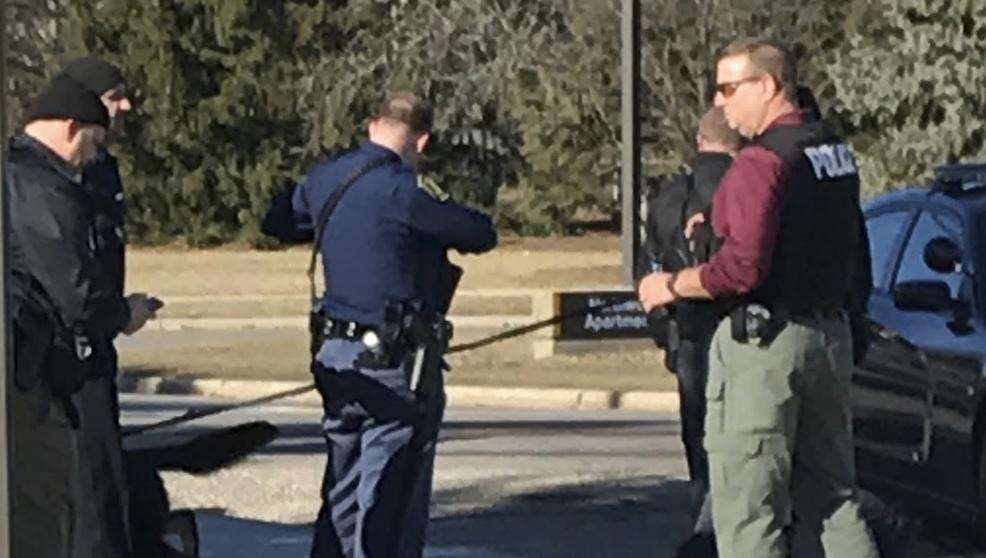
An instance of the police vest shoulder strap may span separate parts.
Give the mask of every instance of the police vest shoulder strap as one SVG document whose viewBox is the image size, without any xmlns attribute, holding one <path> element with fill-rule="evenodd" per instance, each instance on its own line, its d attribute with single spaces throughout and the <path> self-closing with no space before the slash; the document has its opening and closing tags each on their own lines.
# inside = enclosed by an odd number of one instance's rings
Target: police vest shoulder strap
<svg viewBox="0 0 986 558">
<path fill-rule="evenodd" d="M 821 142 L 834 135 L 823 121 L 798 124 L 776 125 L 769 128 L 762 134 L 756 137 L 753 142 L 777 154 L 788 164 L 803 156 L 803 150 L 805 146 Z"/>
<path fill-rule="evenodd" d="M 392 157 L 388 155 L 370 160 L 350 173 L 336 188 L 330 196 L 321 210 L 315 224 L 313 245 L 307 274 L 309 281 L 312 300 L 317 298 L 314 275 L 315 275 L 316 262 L 326 225 L 331 215 L 345 193 L 352 186 L 363 176 L 375 168 L 392 161 Z"/>
<path fill-rule="evenodd" d="M 682 226 L 680 232 L 684 235 L 684 227 L 691 216 L 688 213 L 692 202 L 697 194 L 694 170 L 685 176 L 687 187 L 687 195 L 681 207 L 681 222 Z"/>
<path fill-rule="evenodd" d="M 806 135 L 802 125 L 776 125 L 770 127 L 763 133 L 755 138 L 753 142 L 779 155 L 784 162 L 789 162 L 799 154 L 802 141 L 805 139 Z"/>
</svg>

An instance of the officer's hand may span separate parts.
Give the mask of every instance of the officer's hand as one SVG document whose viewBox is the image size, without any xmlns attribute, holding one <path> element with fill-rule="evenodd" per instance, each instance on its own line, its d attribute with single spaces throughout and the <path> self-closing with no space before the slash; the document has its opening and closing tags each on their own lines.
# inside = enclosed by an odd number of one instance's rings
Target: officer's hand
<svg viewBox="0 0 986 558">
<path fill-rule="evenodd" d="M 675 297 L 671 292 L 668 283 L 672 274 L 661 272 L 656 272 L 645 276 L 641 281 L 638 287 L 638 298 L 645 311 L 648 312 L 657 307 L 666 305 L 672 302 Z"/>
<path fill-rule="evenodd" d="M 153 318 L 156 310 L 155 305 L 147 295 L 143 293 L 135 293 L 127 296 L 126 300 L 130 310 L 130 321 L 127 326 L 123 329 L 123 333 L 127 335 L 132 335 L 141 329 L 149 319 Z"/>
<path fill-rule="evenodd" d="M 685 225 L 684 231 L 685 237 L 691 239 L 694 232 L 696 226 L 700 224 L 705 222 L 704 214 L 700 212 L 693 215 L 688 219 Z"/>
</svg>

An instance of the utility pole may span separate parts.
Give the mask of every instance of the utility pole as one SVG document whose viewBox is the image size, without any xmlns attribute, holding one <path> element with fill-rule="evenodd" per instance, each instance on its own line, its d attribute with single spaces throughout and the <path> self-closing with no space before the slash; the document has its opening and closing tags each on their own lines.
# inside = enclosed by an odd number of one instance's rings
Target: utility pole
<svg viewBox="0 0 986 558">
<path fill-rule="evenodd" d="M 8 396 L 12 375 L 12 363 L 9 352 L 11 331 L 8 306 L 8 269 L 9 261 L 7 253 L 8 236 L 8 193 L 6 181 L 2 180 L 0 190 L 0 288 L 0 361 L 0 369 L 2 373 L 0 380 L 0 558 L 11 558 L 12 553 L 11 542 L 11 485 L 9 471 L 9 455 Z M 0 142 L 0 177 L 5 176 L 7 131 L 6 111 L 7 105 L 8 79 L 6 66 L 7 52 L 7 0 L 0 0 Z"/>
<path fill-rule="evenodd" d="M 624 280 L 627 285 L 632 285 L 634 280 L 633 273 L 640 242 L 641 152 L 640 129 L 640 35 L 640 0 L 622 0 L 622 150 L 621 173 L 622 231 L 622 244 Z"/>
</svg>

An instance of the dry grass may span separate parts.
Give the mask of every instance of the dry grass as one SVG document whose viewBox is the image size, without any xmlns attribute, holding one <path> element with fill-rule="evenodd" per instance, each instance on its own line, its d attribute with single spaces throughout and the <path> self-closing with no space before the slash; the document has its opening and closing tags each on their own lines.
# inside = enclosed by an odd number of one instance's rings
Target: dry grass
<svg viewBox="0 0 986 558">
<path fill-rule="evenodd" d="M 128 252 L 128 290 L 149 292 L 166 299 L 171 296 L 284 295 L 304 295 L 307 291 L 306 271 L 309 253 L 305 247 L 274 252 L 222 249 L 195 251 L 170 248 L 149 249 L 133 248 Z M 557 288 L 581 286 L 613 286 L 621 283 L 621 257 L 618 237 L 601 235 L 575 238 L 541 239 L 504 239 L 497 249 L 488 254 L 467 256 L 453 254 L 453 260 L 466 270 L 461 289 L 504 288 Z"/>
<path fill-rule="evenodd" d="M 309 305 L 307 295 L 270 295 L 261 297 L 247 296 L 240 298 L 179 298 L 170 300 L 165 308 L 157 314 L 162 318 L 238 318 L 304 316 Z M 508 315 L 526 316 L 531 314 L 532 308 L 530 297 L 520 296 L 492 296 L 475 297 L 464 293 L 455 299 L 450 314 L 457 316 Z"/>
<path fill-rule="evenodd" d="M 624 353 L 606 353 L 581 356 L 560 356 L 536 361 L 527 356 L 529 343 L 519 340 L 448 358 L 453 369 L 448 378 L 450 384 L 461 385 L 564 387 L 586 389 L 612 389 L 621 391 L 674 389 L 674 379 L 664 368 L 656 351 L 643 351 Z M 297 335 L 261 340 L 254 338 L 237 342 L 226 342 L 188 347 L 179 351 L 164 349 L 142 349 L 128 350 L 121 353 L 121 366 L 130 372 L 262 380 L 307 380 L 309 376 L 305 332 L 299 331 Z"/>
<path fill-rule="evenodd" d="M 269 253 L 232 248 L 198 251 L 173 248 L 131 249 L 128 256 L 128 290 L 148 292 L 161 297 L 167 304 L 161 318 L 247 318 L 269 316 L 304 316 L 307 310 L 307 284 L 305 275 L 309 254 L 305 247 Z M 674 378 L 664 370 L 655 349 L 577 356 L 560 356 L 535 362 L 530 355 L 530 339 L 519 339 L 449 358 L 453 367 L 449 382 L 462 385 L 572 387 L 629 390 L 674 388 Z M 452 256 L 466 271 L 460 291 L 475 289 L 550 289 L 577 287 L 613 287 L 623 283 L 619 238 L 610 234 L 574 238 L 533 239 L 505 238 L 497 250 L 481 256 Z M 301 330 L 272 338 L 225 341 L 175 349 L 129 349 L 122 352 L 121 361 L 125 369 L 249 379 L 308 379 L 307 334 Z M 469 296 L 467 292 L 456 299 L 451 315 L 528 315 L 532 310 L 529 297 L 508 295 L 492 297 Z M 465 332 L 465 341 L 479 333 Z"/>
</svg>

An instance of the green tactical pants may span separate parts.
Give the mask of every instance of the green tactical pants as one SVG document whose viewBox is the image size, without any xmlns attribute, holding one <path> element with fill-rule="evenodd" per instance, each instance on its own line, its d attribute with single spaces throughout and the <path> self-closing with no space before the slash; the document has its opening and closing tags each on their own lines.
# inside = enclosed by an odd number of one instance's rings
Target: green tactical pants
<svg viewBox="0 0 986 558">
<path fill-rule="evenodd" d="M 879 558 L 875 543 L 860 514 L 857 498 L 849 396 L 852 369 L 851 339 L 847 321 L 839 317 L 817 318 L 789 324 L 769 346 L 761 347 L 756 340 L 741 344 L 732 339 L 729 317 L 720 324 L 712 341 L 708 382 L 705 444 L 709 457 L 713 520 L 720 558 L 788 558 L 793 517 L 797 517 L 797 528 L 812 536 L 819 536 L 827 558 Z"/>
</svg>

